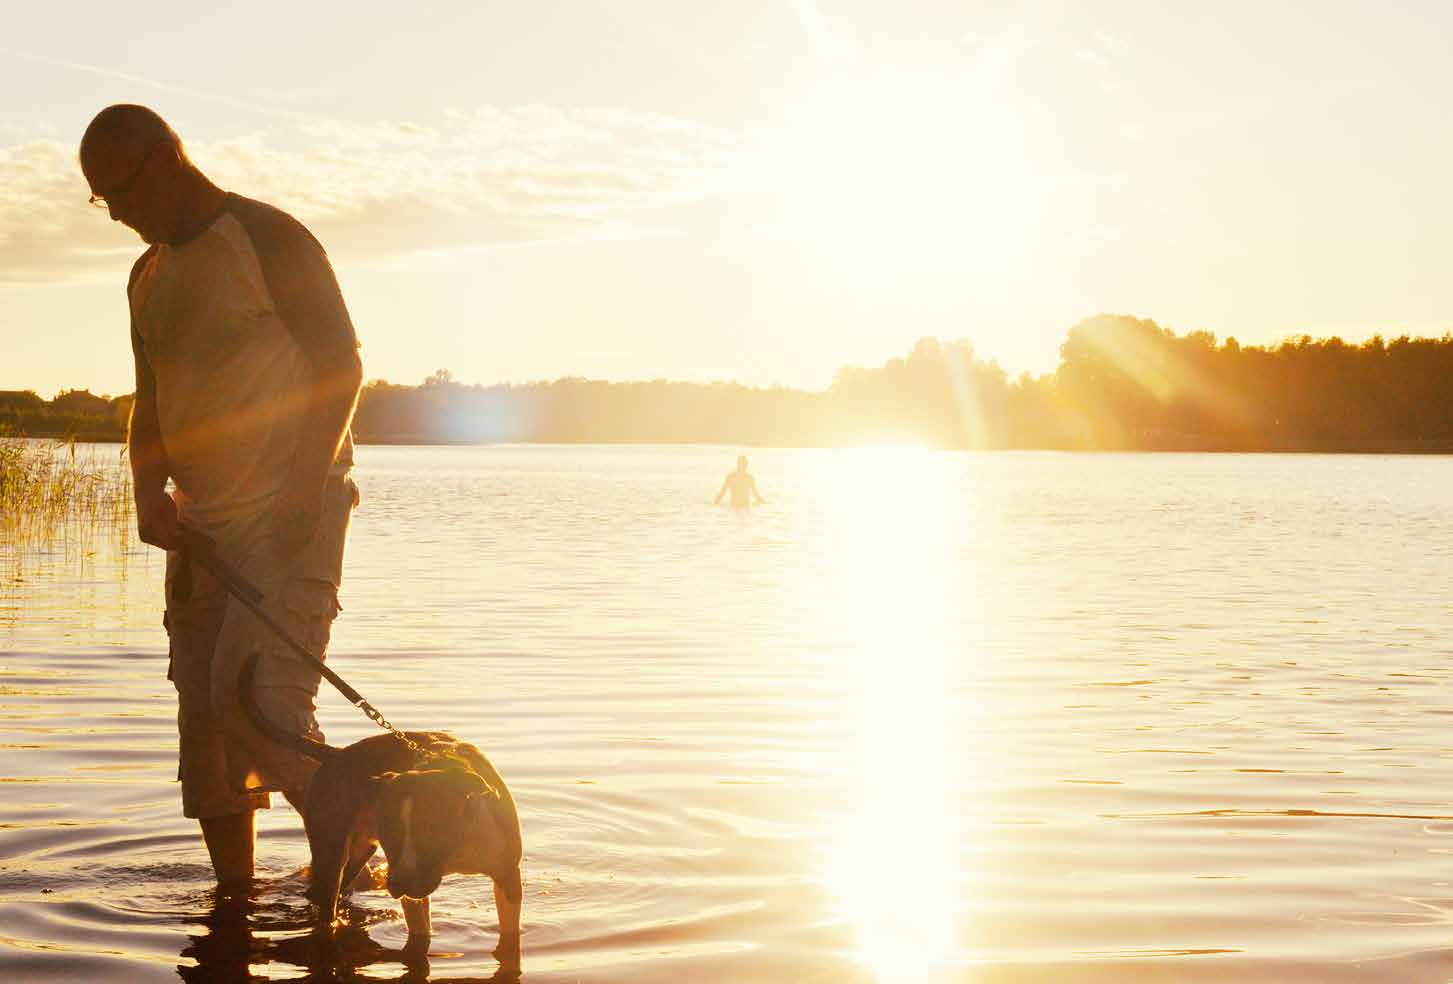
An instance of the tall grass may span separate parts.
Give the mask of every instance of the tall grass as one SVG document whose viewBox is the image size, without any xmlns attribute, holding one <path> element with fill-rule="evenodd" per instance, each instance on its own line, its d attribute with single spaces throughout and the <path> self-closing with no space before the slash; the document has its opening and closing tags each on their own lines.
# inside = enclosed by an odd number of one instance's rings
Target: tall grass
<svg viewBox="0 0 1453 984">
<path fill-rule="evenodd" d="M 61 532 L 75 530 L 84 535 L 102 532 L 124 535 L 130 526 L 133 509 L 131 474 L 124 461 L 124 445 L 113 460 L 103 452 L 78 454 L 75 442 L 32 441 L 0 435 L 0 533 L 13 540 L 47 539 Z"/>
</svg>

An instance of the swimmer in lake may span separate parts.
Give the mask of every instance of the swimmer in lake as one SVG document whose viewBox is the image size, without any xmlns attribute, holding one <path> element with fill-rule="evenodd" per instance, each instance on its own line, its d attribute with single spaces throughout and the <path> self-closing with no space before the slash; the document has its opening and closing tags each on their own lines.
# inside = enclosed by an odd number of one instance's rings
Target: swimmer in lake
<svg viewBox="0 0 1453 984">
<path fill-rule="evenodd" d="M 718 504 L 729 491 L 731 496 L 730 505 L 733 510 L 749 510 L 754 500 L 757 505 L 765 505 L 765 500 L 760 496 L 754 478 L 747 469 L 747 460 L 745 456 L 738 456 L 736 469 L 727 475 L 713 503 Z"/>
</svg>

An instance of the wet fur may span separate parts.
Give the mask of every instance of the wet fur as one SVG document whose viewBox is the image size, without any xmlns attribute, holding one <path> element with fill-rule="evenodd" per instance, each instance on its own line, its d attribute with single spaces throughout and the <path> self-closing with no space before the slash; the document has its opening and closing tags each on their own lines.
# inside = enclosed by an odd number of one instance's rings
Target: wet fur
<svg viewBox="0 0 1453 984">
<path fill-rule="evenodd" d="M 322 922 L 332 925 L 340 895 L 380 846 L 389 862 L 389 893 L 403 901 L 412 939 L 428 935 L 428 898 L 446 873 L 487 874 L 494 882 L 502 946 L 518 943 L 519 928 L 521 837 L 513 798 L 495 769 L 479 749 L 444 732 L 405 732 L 410 739 L 437 757 L 416 768 L 413 752 L 392 734 L 379 734 L 340 748 L 285 731 L 267 719 L 256 704 L 252 683 L 257 658 L 254 654 L 244 665 L 239 682 L 241 704 L 252 725 L 269 738 L 321 763 L 309 784 L 303 815 L 312 857 L 309 897 L 319 908 Z"/>
</svg>

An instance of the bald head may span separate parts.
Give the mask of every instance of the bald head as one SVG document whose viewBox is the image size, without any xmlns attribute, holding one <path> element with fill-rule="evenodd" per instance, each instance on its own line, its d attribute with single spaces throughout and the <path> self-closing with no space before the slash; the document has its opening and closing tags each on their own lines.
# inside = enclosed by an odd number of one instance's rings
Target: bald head
<svg viewBox="0 0 1453 984">
<path fill-rule="evenodd" d="M 93 119 L 87 128 L 81 142 L 81 152 L 84 157 L 92 145 L 111 145 L 121 141 L 130 141 L 148 143 L 160 138 L 167 138 L 179 145 L 180 141 L 176 134 L 159 114 L 145 106 L 130 104 L 116 104 L 103 109 Z"/>
<path fill-rule="evenodd" d="M 186 160 L 180 139 L 162 117 L 147 107 L 129 104 L 118 104 L 107 107 L 97 114 L 85 131 L 79 147 L 79 157 L 83 172 L 94 188 L 106 189 L 113 186 L 118 177 L 131 173 L 148 153 L 160 143 L 170 144 L 182 160 Z"/>
<path fill-rule="evenodd" d="M 112 217 L 136 230 L 148 242 L 173 242 L 213 206 L 220 193 L 190 162 L 179 137 L 160 115 L 146 106 L 121 103 L 107 107 L 95 116 L 83 135 L 79 149 L 80 165 L 96 199 L 104 199 Z"/>
</svg>

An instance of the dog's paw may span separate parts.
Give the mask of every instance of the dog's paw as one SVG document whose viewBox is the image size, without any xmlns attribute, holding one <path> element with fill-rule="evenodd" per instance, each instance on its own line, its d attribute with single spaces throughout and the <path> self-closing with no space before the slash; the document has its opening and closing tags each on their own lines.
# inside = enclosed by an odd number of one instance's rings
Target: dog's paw
<svg viewBox="0 0 1453 984">
<path fill-rule="evenodd" d="M 520 937 L 517 933 L 509 936 L 502 935 L 492 954 L 504 969 L 519 969 L 521 960 L 521 954 Z"/>
</svg>

